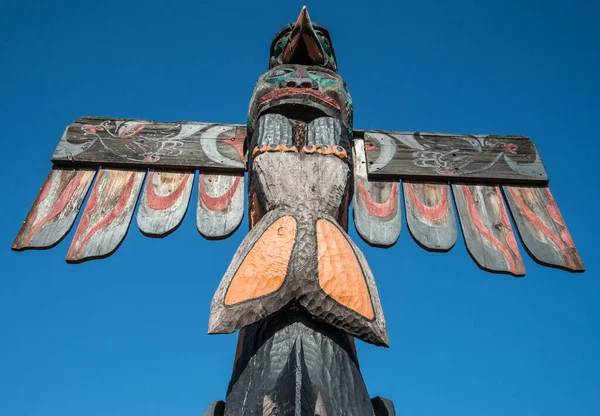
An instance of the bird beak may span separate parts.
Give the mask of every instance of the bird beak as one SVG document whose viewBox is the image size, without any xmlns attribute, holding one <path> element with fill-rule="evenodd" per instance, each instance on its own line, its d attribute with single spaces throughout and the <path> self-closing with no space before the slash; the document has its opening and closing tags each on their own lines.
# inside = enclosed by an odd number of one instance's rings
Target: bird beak
<svg viewBox="0 0 600 416">
<path fill-rule="evenodd" d="M 318 65 L 324 65 L 326 61 L 325 58 L 325 53 L 313 28 L 306 6 L 304 6 L 301 11 L 297 21 L 294 26 L 289 40 L 283 53 L 283 63 L 287 64 L 300 63 L 298 64 L 312 63 Z"/>
</svg>

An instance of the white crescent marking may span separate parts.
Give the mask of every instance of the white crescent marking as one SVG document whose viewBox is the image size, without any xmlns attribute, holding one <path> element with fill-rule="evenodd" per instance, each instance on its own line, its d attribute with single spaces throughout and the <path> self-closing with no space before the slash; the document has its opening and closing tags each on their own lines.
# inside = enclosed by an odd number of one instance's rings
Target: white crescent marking
<svg viewBox="0 0 600 416">
<path fill-rule="evenodd" d="M 217 148 L 217 137 L 222 133 L 229 130 L 234 130 L 236 126 L 217 125 L 210 128 L 203 133 L 200 138 L 201 147 L 203 151 L 209 159 L 219 164 L 227 166 L 244 168 L 245 166 L 244 162 L 226 157 L 220 153 Z"/>
<path fill-rule="evenodd" d="M 537 149 L 534 147 L 536 154 L 536 158 L 533 163 L 525 164 L 520 164 L 515 162 L 509 158 L 507 154 L 504 154 L 505 161 L 512 170 L 524 176 L 533 177 L 546 180 L 548 179 L 547 174 L 545 170 Z"/>
<path fill-rule="evenodd" d="M 375 140 L 379 143 L 380 151 L 379 156 L 376 161 L 368 165 L 368 172 L 374 172 L 384 167 L 391 161 L 393 157 L 396 152 L 397 147 L 395 141 L 391 139 L 387 134 L 367 132 L 364 134 Z"/>
<path fill-rule="evenodd" d="M 425 150 L 425 147 L 420 144 L 414 137 L 414 134 L 410 133 L 412 134 L 392 134 L 390 135 L 399 141 L 406 146 L 412 149 L 419 150 Z"/>
</svg>

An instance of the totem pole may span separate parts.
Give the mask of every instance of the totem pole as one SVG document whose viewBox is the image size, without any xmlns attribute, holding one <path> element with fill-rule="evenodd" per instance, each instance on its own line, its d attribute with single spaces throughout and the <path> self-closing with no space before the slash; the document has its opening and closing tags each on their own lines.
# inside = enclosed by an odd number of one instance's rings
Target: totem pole
<svg viewBox="0 0 600 416">
<path fill-rule="evenodd" d="M 418 244 L 431 251 L 449 251 L 458 237 L 450 193 L 454 197 L 466 245 L 475 262 L 484 270 L 523 276 L 524 267 L 504 201 L 506 199 L 525 248 L 538 263 L 573 271 L 585 270 L 549 188 L 547 174 L 534 144 L 525 136 L 469 135 L 354 130 L 352 99 L 340 74 L 328 29 L 311 21 L 304 7 L 295 23 L 284 27 L 271 42 L 269 70 L 259 78 L 252 96 L 246 125 L 187 122 L 163 123 L 139 120 L 86 117 L 73 122 L 65 131 L 52 158 L 53 167 L 13 245 L 13 249 L 48 248 L 58 243 L 72 227 L 95 175 L 95 182 L 66 256 L 69 263 L 76 263 L 113 254 L 125 237 L 143 186 L 137 217 L 138 228 L 147 236 L 162 237 L 176 230 L 186 212 L 196 170 L 200 170 L 197 215 L 197 230 L 208 239 L 225 238 L 237 230 L 244 213 L 244 174 L 247 170 L 250 231 L 237 251 L 214 296 L 209 319 L 209 333 L 239 333 L 233 373 L 225 401 L 214 402 L 204 415 L 394 415 L 393 402 L 380 398 L 370 399 L 359 369 L 353 338 L 388 347 L 388 335 L 375 281 L 363 254 L 348 236 L 348 208 L 352 201 L 355 227 L 362 238 L 373 246 L 390 247 L 397 241 L 401 228 L 400 192 L 403 192 L 408 228 Z"/>
</svg>

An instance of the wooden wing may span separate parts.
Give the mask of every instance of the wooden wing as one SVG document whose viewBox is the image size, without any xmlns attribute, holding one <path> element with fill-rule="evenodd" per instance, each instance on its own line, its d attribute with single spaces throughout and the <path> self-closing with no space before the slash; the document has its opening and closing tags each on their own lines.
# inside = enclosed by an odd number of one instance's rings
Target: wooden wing
<svg viewBox="0 0 600 416">
<path fill-rule="evenodd" d="M 163 237 L 174 231 L 182 221 L 188 207 L 196 172 L 200 170 L 197 215 L 199 232 L 207 238 L 226 238 L 241 224 L 244 210 L 245 125 L 186 122 L 160 123 L 151 121 L 94 117 L 85 117 L 76 121 L 66 129 L 52 157 L 53 166 L 12 246 L 14 250 L 49 248 L 55 245 L 66 235 L 73 225 L 90 187 L 91 191 L 67 255 L 67 262 L 78 262 L 105 257 L 115 252 L 127 233 L 138 199 L 137 223 L 143 234 L 153 237 Z"/>
<path fill-rule="evenodd" d="M 521 276 L 526 274 L 507 207 L 507 202 L 523 246 L 533 259 L 542 264 L 575 272 L 584 271 L 583 264 L 548 185 L 548 176 L 534 143 L 524 136 L 469 135 L 411 132 L 356 131 L 354 143 L 355 180 L 354 219 L 358 233 L 370 244 L 378 246 L 389 246 L 395 243 L 400 232 L 400 203 L 394 193 L 401 181 L 408 229 L 416 242 L 429 251 L 449 251 L 457 239 L 457 229 L 451 195 L 453 194 L 460 224 L 467 249 L 477 264 L 484 270 Z"/>
</svg>

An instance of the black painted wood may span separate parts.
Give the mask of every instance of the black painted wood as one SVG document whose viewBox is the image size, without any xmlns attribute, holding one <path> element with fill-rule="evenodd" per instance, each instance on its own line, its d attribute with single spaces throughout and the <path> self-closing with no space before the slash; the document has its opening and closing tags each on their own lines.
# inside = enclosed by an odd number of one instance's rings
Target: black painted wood
<svg viewBox="0 0 600 416">
<path fill-rule="evenodd" d="M 472 135 L 408 132 L 372 131 L 364 134 L 369 176 L 380 180 L 384 178 L 423 180 L 473 181 L 480 183 L 508 184 L 519 183 L 544 184 L 548 182 L 548 176 L 534 144 L 530 139 L 524 136 Z"/>
<path fill-rule="evenodd" d="M 244 125 L 188 122 L 174 122 L 166 123 L 142 120 L 96 117 L 85 117 L 77 120 L 66 129 L 52 157 L 53 162 L 60 165 L 73 166 L 132 167 L 178 169 L 198 169 L 234 172 L 243 172 L 245 168 L 245 159 L 243 148 L 245 129 Z"/>
<path fill-rule="evenodd" d="M 238 348 L 239 354 L 227 394 L 225 416 L 276 414 L 280 416 L 314 416 L 316 410 L 329 415 L 372 415 L 373 410 L 370 398 L 359 370 L 353 343 L 345 333 L 333 327 L 316 321 L 301 311 L 288 310 L 247 327 Z"/>
</svg>

